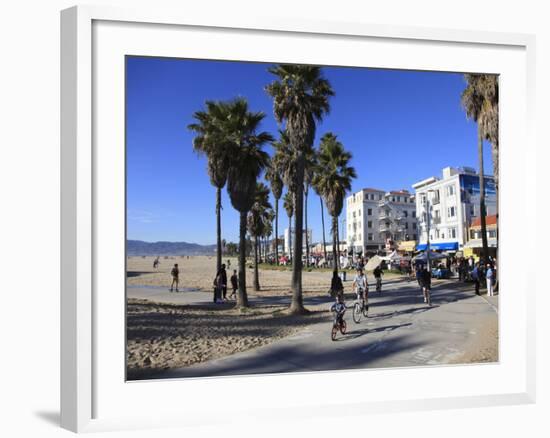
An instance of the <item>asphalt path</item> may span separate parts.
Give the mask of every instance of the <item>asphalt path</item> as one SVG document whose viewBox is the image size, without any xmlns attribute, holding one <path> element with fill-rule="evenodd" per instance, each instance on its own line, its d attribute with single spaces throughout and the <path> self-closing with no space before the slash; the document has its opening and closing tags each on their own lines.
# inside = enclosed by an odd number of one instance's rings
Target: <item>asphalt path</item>
<svg viewBox="0 0 550 438">
<path fill-rule="evenodd" d="M 463 355 L 485 324 L 493 318 L 498 318 L 498 297 L 477 296 L 472 290 L 461 290 L 453 280 L 439 282 L 432 288 L 432 307 L 425 304 L 416 281 L 394 280 L 386 282 L 380 295 L 372 291 L 369 295 L 369 318 L 363 318 L 357 325 L 352 318 L 353 295 L 345 296 L 348 309 L 345 315 L 348 331 L 343 335 L 339 333 L 335 342 L 331 340 L 332 319 L 329 308 L 333 300 L 328 297 L 305 298 L 305 305 L 326 304 L 327 314 L 326 320 L 308 326 L 297 334 L 268 345 L 222 358 L 182 368 L 163 371 L 150 377 L 165 378 L 198 377 L 347 369 L 399 367 L 446 364 Z M 160 302 L 180 304 L 199 304 L 212 301 L 212 293 L 193 291 L 171 293 L 163 288 L 128 287 L 128 298 L 145 298 Z M 250 302 L 290 303 L 290 296 L 255 297 L 251 295 Z"/>
</svg>

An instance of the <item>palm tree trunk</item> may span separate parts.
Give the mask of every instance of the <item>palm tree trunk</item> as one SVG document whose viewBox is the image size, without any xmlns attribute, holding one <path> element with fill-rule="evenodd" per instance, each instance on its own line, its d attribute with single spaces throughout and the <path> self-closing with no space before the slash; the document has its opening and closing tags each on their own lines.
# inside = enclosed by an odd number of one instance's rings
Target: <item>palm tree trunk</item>
<svg viewBox="0 0 550 438">
<path fill-rule="evenodd" d="M 291 232 L 292 228 L 292 215 L 290 215 L 289 218 L 289 237 L 288 241 L 289 241 L 288 247 L 287 249 L 290 261 L 294 260 L 293 259 L 292 254 L 292 236 Z"/>
<path fill-rule="evenodd" d="M 333 272 L 336 276 L 338 274 L 337 255 L 336 244 L 337 246 L 337 220 L 338 222 L 337 216 L 333 216 L 332 219 L 332 227 L 333 249 Z"/>
<path fill-rule="evenodd" d="M 305 236 L 306 242 L 306 267 L 309 267 L 309 245 L 308 224 L 308 214 L 307 208 L 308 204 L 307 199 L 308 201 L 308 189 L 306 188 L 304 192 L 304 206 L 305 224 L 306 238 Z"/>
<path fill-rule="evenodd" d="M 323 245 L 324 257 L 325 263 L 327 260 L 326 240 L 325 238 L 325 230 L 324 213 L 323 200 L 321 196 L 319 196 L 321 206 L 322 222 L 322 233 Z"/>
<path fill-rule="evenodd" d="M 489 259 L 488 255 L 488 245 L 487 238 L 486 217 L 485 192 L 484 170 L 483 149 L 483 138 L 480 126 L 478 124 L 478 148 L 479 170 L 480 199 L 480 220 L 481 224 L 482 244 L 483 262 L 487 263 Z"/>
<path fill-rule="evenodd" d="M 296 169 L 296 191 L 294 194 L 294 211 L 295 233 L 293 257 L 293 264 L 291 285 L 292 295 L 290 310 L 291 314 L 304 314 L 306 310 L 303 305 L 302 284 L 302 262 L 303 240 L 303 192 L 304 168 L 305 164 L 303 155 L 298 157 Z"/>
<path fill-rule="evenodd" d="M 278 213 L 279 199 L 276 198 L 275 201 L 275 251 L 276 265 L 279 265 L 278 243 Z"/>
<path fill-rule="evenodd" d="M 254 262 L 254 282 L 253 286 L 255 291 L 259 291 L 260 289 L 259 281 L 258 264 L 258 253 L 259 241 L 258 237 L 255 237 L 254 240 L 255 264 Z"/>
<path fill-rule="evenodd" d="M 341 269 L 340 260 L 340 247 L 339 228 L 338 218 L 337 216 L 336 223 L 336 230 L 337 248 L 337 254 L 338 256 L 337 261 L 337 265 L 339 269 Z"/>
<path fill-rule="evenodd" d="M 240 225 L 239 248 L 239 285 L 237 299 L 237 306 L 242 308 L 243 307 L 248 307 L 248 301 L 246 289 L 246 236 L 247 216 L 247 212 L 240 212 Z"/>
<path fill-rule="evenodd" d="M 216 209 L 217 231 L 217 260 L 216 265 L 217 269 L 216 273 L 220 271 L 222 262 L 222 252 L 221 229 L 221 188 L 217 188 L 216 193 Z"/>
</svg>

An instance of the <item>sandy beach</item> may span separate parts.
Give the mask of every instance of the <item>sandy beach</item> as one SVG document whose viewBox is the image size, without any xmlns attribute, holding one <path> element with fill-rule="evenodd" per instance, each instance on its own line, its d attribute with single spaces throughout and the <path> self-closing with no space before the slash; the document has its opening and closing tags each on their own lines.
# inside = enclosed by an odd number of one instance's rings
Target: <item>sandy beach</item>
<svg viewBox="0 0 550 438">
<path fill-rule="evenodd" d="M 212 285 L 216 271 L 216 258 L 207 256 L 173 257 L 160 257 L 160 265 L 157 270 L 153 268 L 154 257 L 140 257 L 135 256 L 127 258 L 127 269 L 128 275 L 127 282 L 128 286 L 165 286 L 169 289 L 171 280 L 170 271 L 175 263 L 179 264 L 180 276 L 180 287 L 208 291 L 212 291 Z M 261 293 L 273 295 L 287 294 L 290 290 L 290 280 L 291 272 L 289 266 L 287 270 L 282 271 L 269 269 L 261 270 L 260 279 Z M 304 293 L 316 294 L 327 292 L 330 286 L 330 281 L 332 274 L 329 270 L 318 270 L 310 267 L 311 272 L 304 268 L 302 279 Z M 238 261 L 236 257 L 224 257 L 222 262 L 226 264 L 228 280 L 234 269 L 238 269 Z M 257 293 L 252 291 L 253 278 L 252 259 L 247 261 L 247 288 L 250 293 Z M 348 280 L 353 279 L 354 271 L 347 271 Z M 374 280 L 371 274 L 367 273 L 368 282 L 373 282 Z M 351 280 L 346 283 L 351 292 Z"/>
<path fill-rule="evenodd" d="M 244 314 L 234 308 L 234 302 L 222 305 L 195 306 L 169 305 L 147 300 L 129 299 L 127 311 L 128 330 L 127 357 L 129 378 L 163 369 L 187 366 L 268 344 L 298 332 L 306 325 L 330 319 L 330 314 L 326 310 L 309 306 L 310 315 L 294 317 L 286 314 L 287 305 L 256 305 Z M 205 256 L 175 257 L 161 257 L 158 269 L 153 268 L 154 257 L 133 257 L 127 258 L 127 283 L 129 287 L 148 286 L 169 288 L 171 280 L 170 272 L 174 264 L 178 264 L 180 272 L 180 288 L 211 292 L 217 258 Z M 291 270 L 260 270 L 261 291 L 252 291 L 253 271 L 250 259 L 247 264 L 247 290 L 249 296 L 273 296 L 290 295 Z M 331 271 L 315 271 L 303 273 L 304 296 L 315 296 L 326 295 L 330 285 Z M 223 261 L 227 266 L 229 261 L 228 278 L 239 264 L 236 257 L 224 257 Z M 345 283 L 351 293 L 351 280 Z"/>
<path fill-rule="evenodd" d="M 220 305 L 211 303 L 212 284 L 215 268 L 215 257 L 198 256 L 161 258 L 158 270 L 153 268 L 154 257 L 129 257 L 128 262 L 128 291 L 135 291 L 127 300 L 127 379 L 154 378 L 155 374 L 171 369 L 178 369 L 218 359 L 256 348 L 266 346 L 298 333 L 308 327 L 329 327 L 331 319 L 329 308 L 331 301 L 327 296 L 331 275 L 330 271 L 311 270 L 303 272 L 303 289 L 309 315 L 291 317 L 287 311 L 290 298 L 290 288 L 291 270 L 260 269 L 260 291 L 252 291 L 253 271 L 251 263 L 247 263 L 247 289 L 252 306 L 244 311 L 236 309 L 234 300 Z M 468 329 L 475 333 L 464 345 L 460 357 L 454 356 L 450 363 L 468 363 L 491 362 L 498 360 L 498 330 L 496 314 L 492 310 L 472 320 Z M 473 294 L 472 285 L 451 280 L 434 280 L 432 284 L 435 289 L 440 287 L 449 290 L 451 302 L 458 296 L 464 298 Z M 384 281 L 389 289 L 394 284 L 399 288 L 416 289 L 416 282 L 403 281 L 405 277 L 397 274 L 385 274 Z M 175 262 L 180 266 L 180 287 L 185 290 L 176 295 L 168 292 L 171 280 L 170 271 Z M 348 272 L 348 279 L 344 284 L 347 302 L 353 301 L 352 286 L 353 272 Z M 237 265 L 237 258 L 230 258 L 228 276 Z M 369 272 L 368 281 L 371 285 L 374 280 Z M 200 303 L 194 302 L 196 296 L 201 298 Z M 484 308 L 490 306 L 479 303 Z"/>
</svg>

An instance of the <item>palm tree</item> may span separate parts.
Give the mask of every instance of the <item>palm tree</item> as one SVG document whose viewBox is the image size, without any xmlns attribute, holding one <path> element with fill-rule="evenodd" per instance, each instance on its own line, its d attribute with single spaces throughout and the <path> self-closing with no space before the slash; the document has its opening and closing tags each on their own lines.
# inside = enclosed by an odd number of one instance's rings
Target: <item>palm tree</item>
<svg viewBox="0 0 550 438">
<path fill-rule="evenodd" d="M 207 159 L 207 169 L 210 179 L 211 184 L 216 188 L 216 211 L 217 233 L 217 272 L 220 270 L 222 262 L 221 216 L 221 192 L 226 183 L 228 170 L 227 162 L 228 156 L 227 157 L 228 150 L 225 146 L 225 134 L 223 131 L 223 123 L 227 116 L 227 107 L 224 103 L 211 101 L 207 101 L 205 105 L 206 109 L 203 111 L 197 111 L 193 115 L 197 122 L 188 125 L 188 129 L 195 132 L 196 135 L 193 140 L 193 147 L 196 152 L 201 155 L 206 155 Z"/>
<path fill-rule="evenodd" d="M 308 201 L 309 187 L 311 186 L 314 175 L 317 157 L 314 149 L 312 148 L 308 150 L 306 156 L 304 174 L 304 210 L 305 228 L 306 232 L 305 236 L 306 240 L 306 266 L 309 266 L 309 244 L 308 213 Z"/>
<path fill-rule="evenodd" d="M 325 229 L 324 212 L 323 203 L 323 199 L 321 195 L 317 189 L 315 185 L 313 185 L 313 188 L 316 194 L 319 196 L 321 209 L 322 229 L 323 252 L 324 256 L 324 260 L 327 261 L 327 253 L 326 246 Z M 313 180 L 315 180 L 315 174 L 314 172 Z"/>
<path fill-rule="evenodd" d="M 275 163 L 273 159 L 272 159 L 268 168 L 266 172 L 266 179 L 270 184 L 272 193 L 275 200 L 275 213 L 274 217 L 275 223 L 275 252 L 276 264 L 279 265 L 278 242 L 278 231 L 279 201 L 282 195 L 283 186 L 283 182 L 281 177 L 280 172 Z"/>
<path fill-rule="evenodd" d="M 254 239 L 254 290 L 259 291 L 260 289 L 258 267 L 258 259 L 259 241 L 266 231 L 266 227 L 272 219 L 272 207 L 269 201 L 269 189 L 264 183 L 257 183 L 254 198 L 254 202 L 248 214 L 247 223 L 249 233 Z"/>
<path fill-rule="evenodd" d="M 261 147 L 274 139 L 268 132 L 257 132 L 260 124 L 266 115 L 262 112 L 249 112 L 246 99 L 238 98 L 226 104 L 230 115 L 225 122 L 225 130 L 228 134 L 227 144 L 230 154 L 228 162 L 229 166 L 227 185 L 232 206 L 240 213 L 239 242 L 239 286 L 236 304 L 240 307 L 248 307 L 248 300 L 246 286 L 246 274 L 245 267 L 247 246 L 246 241 L 247 215 L 254 203 L 255 199 L 257 179 L 268 164 L 269 156 Z"/>
<path fill-rule="evenodd" d="M 329 99 L 334 93 L 328 81 L 322 75 L 321 68 L 317 66 L 297 65 L 279 65 L 269 69 L 278 79 L 265 87 L 268 94 L 273 97 L 274 105 L 274 113 L 278 123 L 284 122 L 290 145 L 295 152 L 295 169 L 294 184 L 295 232 L 292 280 L 292 300 L 290 308 L 291 313 L 304 313 L 302 290 L 302 254 L 303 220 L 303 190 L 306 152 L 313 147 L 316 128 L 316 122 L 321 121 L 324 114 L 330 110 Z"/>
<path fill-rule="evenodd" d="M 342 144 L 333 133 L 327 133 L 321 138 L 320 149 L 318 157 L 318 166 L 313 183 L 323 198 L 327 207 L 328 212 L 332 217 L 333 262 L 333 277 L 338 276 L 337 249 L 338 217 L 341 213 L 345 196 L 347 192 L 351 190 L 351 180 L 357 176 L 354 168 L 348 165 L 352 157 L 350 152 L 345 151 Z"/>
<path fill-rule="evenodd" d="M 478 150 L 479 172 L 480 196 L 480 216 L 482 240 L 482 246 L 483 258 L 486 263 L 489 259 L 486 222 L 485 185 L 483 151 L 483 142 L 485 138 L 490 141 L 492 145 L 493 166 L 495 181 L 495 188 L 498 188 L 498 79 L 495 75 L 477 74 L 466 74 L 465 79 L 467 84 L 462 94 L 461 101 L 466 113 L 467 117 L 473 120 L 477 123 L 478 131 Z M 497 216 L 498 214 L 498 190 L 497 193 Z"/>
<path fill-rule="evenodd" d="M 291 234 L 292 229 L 291 225 L 293 224 L 291 220 L 294 213 L 294 197 L 291 191 L 289 189 L 283 198 L 283 206 L 287 213 L 289 220 L 289 244 L 287 250 L 289 254 L 290 260 L 293 260 L 292 247 L 292 232 Z"/>
</svg>

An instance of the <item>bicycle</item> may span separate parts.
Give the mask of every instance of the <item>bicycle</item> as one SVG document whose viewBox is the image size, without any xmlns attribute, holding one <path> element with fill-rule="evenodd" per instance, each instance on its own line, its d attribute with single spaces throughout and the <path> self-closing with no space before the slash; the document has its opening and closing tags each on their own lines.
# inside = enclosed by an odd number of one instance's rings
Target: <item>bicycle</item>
<svg viewBox="0 0 550 438">
<path fill-rule="evenodd" d="M 334 340 L 335 342 L 338 331 L 340 331 L 343 336 L 346 333 L 347 327 L 346 321 L 343 318 L 343 312 L 341 313 L 335 312 L 335 315 L 331 332 L 331 338 L 333 342 Z"/>
<path fill-rule="evenodd" d="M 362 316 L 367 317 L 368 317 L 368 311 L 369 307 L 367 303 L 366 303 L 362 293 L 358 295 L 358 300 L 354 305 L 353 313 L 352 314 L 354 322 L 358 324 L 360 321 Z"/>
<path fill-rule="evenodd" d="M 376 291 L 380 294 L 381 294 L 382 288 L 382 280 L 379 276 L 379 278 L 376 278 Z"/>
</svg>

